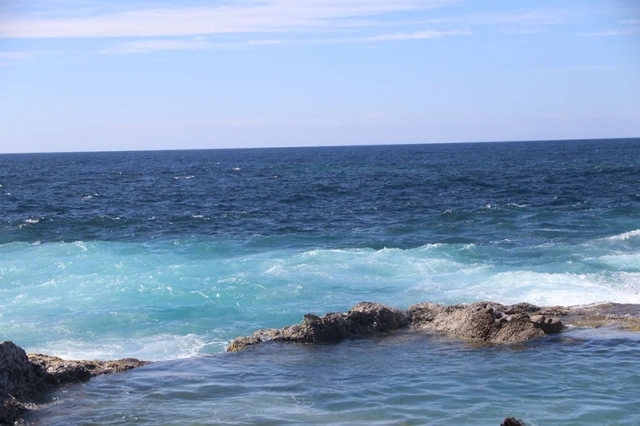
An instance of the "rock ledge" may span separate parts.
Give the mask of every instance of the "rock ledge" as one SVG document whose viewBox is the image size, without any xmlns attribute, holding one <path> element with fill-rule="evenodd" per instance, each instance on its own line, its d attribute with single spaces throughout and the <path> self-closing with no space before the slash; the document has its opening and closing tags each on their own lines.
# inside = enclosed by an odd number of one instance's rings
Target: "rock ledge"
<svg viewBox="0 0 640 426">
<path fill-rule="evenodd" d="M 10 341 L 0 342 L 0 424 L 15 424 L 26 411 L 35 408 L 33 398 L 56 387 L 69 383 L 84 381 L 98 375 L 120 372 L 148 364 L 148 362 L 130 358 L 114 361 L 70 361 L 55 357 L 39 354 L 28 354 L 21 348 Z"/>
<path fill-rule="evenodd" d="M 498 343 L 523 342 L 563 331 L 565 327 L 561 319 L 568 324 L 587 327 L 618 326 L 624 329 L 640 331 L 640 305 L 626 305 L 607 302 L 589 305 L 564 307 L 560 306 L 540 307 L 526 303 L 504 305 L 493 302 L 482 302 L 447 306 L 427 302 L 411 305 L 407 311 L 372 302 L 361 302 L 346 313 L 329 313 L 323 316 L 312 314 L 305 315 L 301 323 L 278 329 L 259 330 L 249 336 L 237 337 L 227 348 L 227 352 L 236 352 L 264 342 L 275 341 L 298 343 L 325 343 L 338 342 L 345 339 L 383 334 L 396 329 L 410 327 L 417 329 L 448 333 L 462 338 Z"/>
</svg>

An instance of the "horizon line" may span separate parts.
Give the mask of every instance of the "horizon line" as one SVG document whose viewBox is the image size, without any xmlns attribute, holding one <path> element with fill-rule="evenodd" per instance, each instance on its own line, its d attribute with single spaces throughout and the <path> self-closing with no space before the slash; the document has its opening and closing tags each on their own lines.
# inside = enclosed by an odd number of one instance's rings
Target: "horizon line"
<svg viewBox="0 0 640 426">
<path fill-rule="evenodd" d="M 220 150 L 251 150 L 284 149 L 315 148 L 335 148 L 342 147 L 346 148 L 363 147 L 381 147 L 404 146 L 435 145 L 481 144 L 504 143 L 534 143 L 557 142 L 577 142 L 600 141 L 616 141 L 640 139 L 640 135 L 631 137 L 615 137 L 593 138 L 575 138 L 541 139 L 501 140 L 463 141 L 447 142 L 426 142 L 404 143 L 341 144 L 331 145 L 314 145 L 274 146 L 239 147 L 185 148 L 173 148 L 159 149 L 97 150 L 75 151 L 44 151 L 22 152 L 0 152 L 0 155 L 20 155 L 43 154 L 77 154 L 90 153 L 94 154 L 103 153 L 168 152 L 201 151 Z"/>
</svg>

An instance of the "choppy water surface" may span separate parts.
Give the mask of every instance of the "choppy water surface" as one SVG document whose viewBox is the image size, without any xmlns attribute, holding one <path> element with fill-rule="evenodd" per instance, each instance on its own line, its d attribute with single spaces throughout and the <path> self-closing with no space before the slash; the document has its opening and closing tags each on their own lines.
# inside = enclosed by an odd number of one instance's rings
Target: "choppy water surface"
<svg viewBox="0 0 640 426">
<path fill-rule="evenodd" d="M 578 330 L 558 338 L 522 346 L 472 347 L 446 338 L 403 333 L 389 338 L 313 347 L 271 345 L 241 354 L 223 354 L 231 338 L 259 329 L 297 323 L 306 312 L 344 311 L 357 302 L 368 300 L 404 307 L 417 302 L 462 303 L 488 299 L 503 303 L 580 304 L 606 300 L 640 304 L 640 140 L 551 142 L 162 152 L 0 155 L 0 337 L 32 350 L 72 358 L 114 358 L 132 356 L 161 362 L 130 373 L 97 379 L 59 392 L 59 401 L 39 414 L 39 424 L 140 424 L 361 423 L 400 424 L 497 424 L 507 415 L 516 415 L 537 424 L 637 424 L 638 340 L 630 334 L 592 335 Z"/>
</svg>

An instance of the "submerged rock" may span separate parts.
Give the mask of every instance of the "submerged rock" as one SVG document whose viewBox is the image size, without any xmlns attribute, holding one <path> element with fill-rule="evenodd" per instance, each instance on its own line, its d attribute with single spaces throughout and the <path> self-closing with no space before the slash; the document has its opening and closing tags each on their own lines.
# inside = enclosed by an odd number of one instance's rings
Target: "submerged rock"
<svg viewBox="0 0 640 426">
<path fill-rule="evenodd" d="M 564 316 L 565 321 L 572 326 L 593 328 L 608 327 L 613 327 L 630 331 L 640 331 L 640 305 L 636 304 L 622 304 L 607 302 L 586 305 L 574 306 L 567 308 Z"/>
<path fill-rule="evenodd" d="M 301 324 L 289 326 L 279 329 L 260 330 L 249 336 L 239 337 L 232 342 L 226 351 L 233 352 L 242 350 L 250 346 L 269 341 L 279 341 L 301 343 L 325 343 L 338 342 L 344 339 L 369 336 L 411 326 L 417 329 L 425 329 L 450 333 L 461 337 L 491 342 L 521 342 L 541 337 L 547 334 L 560 332 L 563 328 L 562 322 L 550 315 L 561 312 L 560 308 L 542 308 L 528 304 L 522 304 L 507 306 L 489 302 L 484 302 L 467 305 L 444 306 L 431 303 L 424 303 L 410 306 L 408 310 L 397 309 L 385 305 L 363 301 L 346 313 L 329 313 L 321 317 L 314 314 L 305 315 Z"/>
<path fill-rule="evenodd" d="M 0 424 L 12 424 L 18 420 L 22 414 L 36 406 L 31 401 L 35 397 L 58 386 L 68 383 L 84 381 L 94 376 L 119 372 L 148 364 L 147 362 L 129 358 L 116 361 L 70 361 L 55 357 L 39 354 L 27 354 L 24 350 L 12 342 L 7 341 L 0 344 Z"/>
</svg>

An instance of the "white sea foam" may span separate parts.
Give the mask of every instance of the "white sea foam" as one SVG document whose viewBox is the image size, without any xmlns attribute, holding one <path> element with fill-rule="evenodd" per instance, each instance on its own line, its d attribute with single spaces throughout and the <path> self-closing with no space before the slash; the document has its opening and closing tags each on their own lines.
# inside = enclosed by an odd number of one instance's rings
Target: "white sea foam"
<svg viewBox="0 0 640 426">
<path fill-rule="evenodd" d="M 635 230 L 627 232 L 617 235 L 609 237 L 610 240 L 627 240 L 631 238 L 640 237 L 640 229 L 636 230 Z"/>
<path fill-rule="evenodd" d="M 92 340 L 88 341 L 75 339 L 71 340 L 60 340 L 53 342 L 48 342 L 46 346 L 29 348 L 27 349 L 32 352 L 38 352 L 60 357 L 64 359 L 94 359 L 99 360 L 118 359 L 130 357 L 151 361 L 157 361 L 187 358 L 198 355 L 205 346 L 214 346 L 213 351 L 219 347 L 221 351 L 227 342 L 222 340 L 206 342 L 198 335 L 190 334 L 184 336 L 164 334 L 127 339 L 109 338 L 103 338 L 98 341 Z"/>
<path fill-rule="evenodd" d="M 23 222 L 30 224 L 35 224 L 40 222 L 40 219 L 27 219 Z"/>
<path fill-rule="evenodd" d="M 476 278 L 470 285 L 461 285 L 453 291 L 453 295 L 463 301 L 474 300 L 491 300 L 503 303 L 511 303 L 526 302 L 542 306 L 587 304 L 608 301 L 620 303 L 640 303 L 640 274 L 616 273 L 606 277 L 596 274 L 546 273 L 527 271 L 508 271 Z"/>
</svg>

